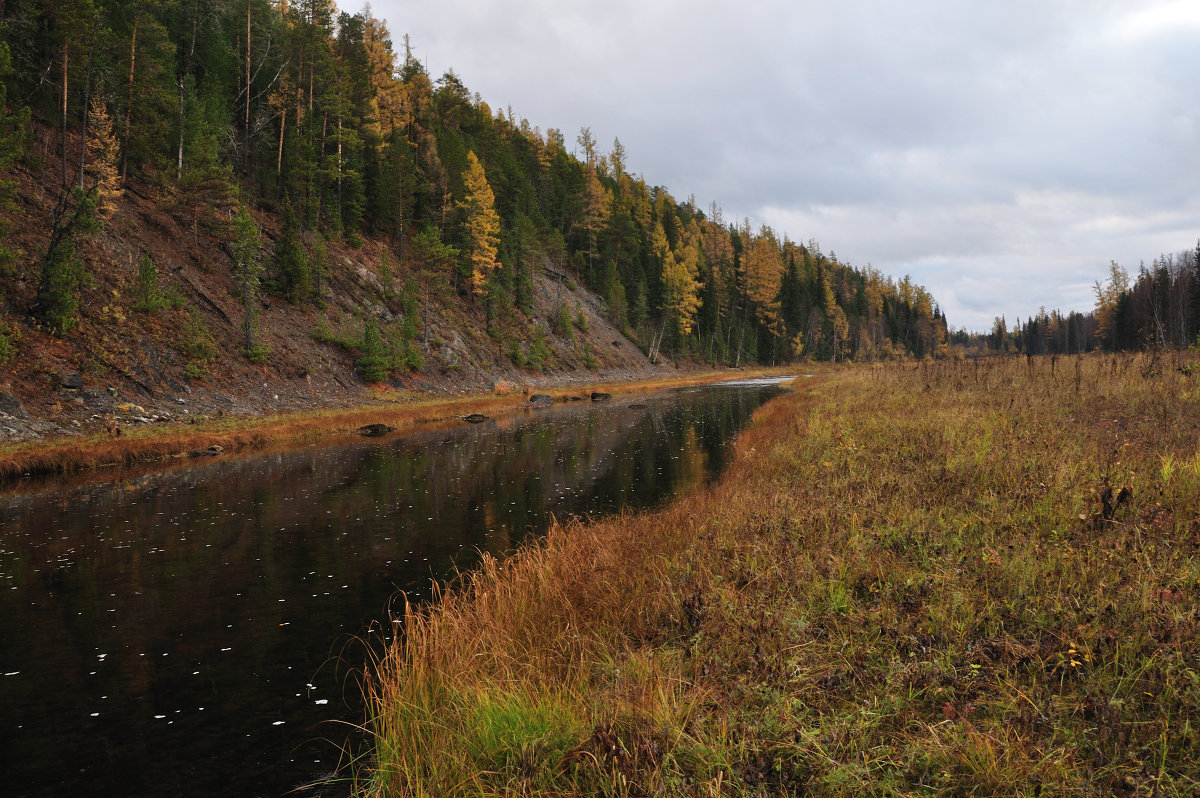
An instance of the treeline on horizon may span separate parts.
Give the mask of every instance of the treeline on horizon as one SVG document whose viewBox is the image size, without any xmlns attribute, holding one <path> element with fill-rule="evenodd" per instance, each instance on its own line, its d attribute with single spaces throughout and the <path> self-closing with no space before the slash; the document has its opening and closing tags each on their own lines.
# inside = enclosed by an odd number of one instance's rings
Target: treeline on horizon
<svg viewBox="0 0 1200 798">
<path fill-rule="evenodd" d="M 492 109 L 451 71 L 433 80 L 405 42 L 398 49 L 384 22 L 364 12 L 342 13 L 328 0 L 0 0 L 0 101 L 4 114 L 1 172 L 11 168 L 16 158 L 37 167 L 62 194 L 48 250 L 20 257 L 9 247 L 2 271 L 29 270 L 41 287 L 31 312 L 47 330 L 69 331 L 82 264 L 75 244 L 94 232 L 127 182 L 135 179 L 163 189 L 176 211 L 229 244 L 247 304 L 246 350 L 254 351 L 248 294 L 259 285 L 299 305 L 322 301 L 330 241 L 357 247 L 367 236 L 384 241 L 402 274 L 481 304 L 490 331 L 532 311 L 534 270 L 581 281 L 604 297 L 610 319 L 649 352 L 670 351 L 714 363 L 778 362 L 803 357 L 828 360 L 937 356 L 947 349 L 947 322 L 930 293 L 906 277 L 897 281 L 868 266 L 859 269 L 764 226 L 726 221 L 715 202 L 704 210 L 627 171 L 627 154 L 618 139 L 605 152 L 586 127 L 570 142 L 561 129 L 540 130 L 508 109 Z M 278 216 L 278 233 L 256 272 L 258 230 L 246 207 Z M 30 132 L 36 125 L 52 146 L 35 153 Z M 11 196 L 11 183 L 0 189 L 0 202 Z"/>
<path fill-rule="evenodd" d="M 1089 313 L 1050 311 L 1042 308 L 1023 323 L 1019 319 L 1010 330 L 1004 317 L 996 317 L 990 332 L 973 334 L 956 330 L 950 337 L 951 342 L 977 354 L 1075 354 L 1094 351 L 1125 351 L 1162 348 L 1200 346 L 1200 244 L 1199 240 L 1195 249 L 1159 255 L 1148 268 L 1143 261 L 1132 279 L 1128 271 L 1115 261 L 1110 262 L 1107 282 L 1095 281 L 1096 307 Z"/>
</svg>

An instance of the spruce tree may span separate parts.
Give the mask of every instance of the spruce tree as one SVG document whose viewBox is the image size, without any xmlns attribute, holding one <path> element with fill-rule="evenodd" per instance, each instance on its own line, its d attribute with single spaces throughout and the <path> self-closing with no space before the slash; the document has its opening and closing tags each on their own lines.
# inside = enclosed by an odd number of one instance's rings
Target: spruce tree
<svg viewBox="0 0 1200 798">
<path fill-rule="evenodd" d="M 81 291 L 87 281 L 87 276 L 78 248 L 79 241 L 89 237 L 101 229 L 101 221 L 97 211 L 97 193 L 74 187 L 69 194 L 64 194 L 55 212 L 50 242 L 42 259 L 38 290 L 32 313 L 51 333 L 61 336 L 73 330 L 78 324 L 77 313 Z"/>
<path fill-rule="evenodd" d="M 244 311 L 243 326 L 244 345 L 247 356 L 256 361 L 265 356 L 265 349 L 256 341 L 257 315 L 257 302 L 262 268 L 261 257 L 260 228 L 245 206 L 239 206 L 233 222 L 233 238 L 234 270 Z"/>
<path fill-rule="evenodd" d="M 308 255 L 300 238 L 296 215 L 289 198 L 285 195 L 280 237 L 276 245 L 273 263 L 278 282 L 279 291 L 291 304 L 302 304 L 309 300 L 312 294 L 312 277 Z"/>
</svg>

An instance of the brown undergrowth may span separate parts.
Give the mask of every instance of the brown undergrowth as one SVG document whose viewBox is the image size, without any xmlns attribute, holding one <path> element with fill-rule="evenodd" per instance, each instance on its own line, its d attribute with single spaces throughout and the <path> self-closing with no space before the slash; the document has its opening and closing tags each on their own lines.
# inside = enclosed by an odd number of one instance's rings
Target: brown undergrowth
<svg viewBox="0 0 1200 798">
<path fill-rule="evenodd" d="M 1185 796 L 1200 792 L 1200 372 L 1192 354 L 912 364 L 849 370 L 765 406 L 739 442 L 736 462 L 718 485 L 657 512 L 553 529 L 544 542 L 504 562 L 490 561 L 435 606 L 406 614 L 405 633 L 366 679 L 375 757 L 357 773 L 360 792 L 370 795 L 1008 795 Z"/>
</svg>

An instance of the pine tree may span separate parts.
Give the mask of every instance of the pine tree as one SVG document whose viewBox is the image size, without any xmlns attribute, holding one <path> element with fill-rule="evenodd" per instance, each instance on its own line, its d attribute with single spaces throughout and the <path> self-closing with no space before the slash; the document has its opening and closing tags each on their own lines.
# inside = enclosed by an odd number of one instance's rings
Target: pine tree
<svg viewBox="0 0 1200 798">
<path fill-rule="evenodd" d="M 285 196 L 281 232 L 280 237 L 276 245 L 274 259 L 274 269 L 279 281 L 279 291 L 291 304 L 302 304 L 311 298 L 313 287 L 309 259 L 300 237 L 296 217 L 289 198 Z"/>
<path fill-rule="evenodd" d="M 143 253 L 140 259 L 134 289 L 134 310 L 146 313 L 153 313 L 167 306 L 167 299 L 159 285 L 159 276 L 157 268 L 149 253 Z"/>
<path fill-rule="evenodd" d="M 6 42 L 0 40 L 0 174 L 7 174 L 17 158 L 25 149 L 30 130 L 30 113 L 28 107 L 11 113 L 7 101 L 6 82 L 13 71 L 11 64 L 10 49 Z M 17 255 L 16 249 L 4 242 L 12 225 L 0 217 L 0 275 L 10 274 Z M 16 182 L 0 178 L 0 214 L 6 214 L 15 208 L 11 198 Z"/>
<path fill-rule="evenodd" d="M 363 337 L 360 346 L 360 357 L 356 360 L 355 369 L 362 379 L 369 383 L 378 383 L 387 377 L 389 373 L 388 355 L 378 323 L 374 317 L 368 316 L 364 321 Z"/>
<path fill-rule="evenodd" d="M 255 340 L 257 321 L 257 301 L 262 268 L 261 261 L 261 233 L 258 225 L 244 206 L 239 206 L 233 222 L 233 235 L 232 249 L 234 256 L 234 270 L 244 311 L 243 332 L 245 351 L 252 360 L 256 360 L 265 353 Z"/>
<path fill-rule="evenodd" d="M 422 341 L 427 344 L 429 336 L 429 316 L 431 295 L 439 294 L 443 290 L 448 290 L 448 275 L 459 255 L 458 249 L 443 243 L 436 229 L 431 227 L 423 230 L 416 236 L 410 249 L 411 263 L 422 287 Z"/>
<path fill-rule="evenodd" d="M 126 183 L 130 171 L 137 172 L 142 165 L 164 165 L 169 159 L 167 144 L 177 123 L 176 49 L 172 44 L 166 22 L 176 11 L 176 4 L 161 0 L 131 0 L 127 2 L 106 4 L 105 15 L 113 35 L 113 61 L 109 67 L 113 72 L 112 101 L 114 112 L 114 135 L 120 135 L 119 171 L 122 184 Z"/>
</svg>

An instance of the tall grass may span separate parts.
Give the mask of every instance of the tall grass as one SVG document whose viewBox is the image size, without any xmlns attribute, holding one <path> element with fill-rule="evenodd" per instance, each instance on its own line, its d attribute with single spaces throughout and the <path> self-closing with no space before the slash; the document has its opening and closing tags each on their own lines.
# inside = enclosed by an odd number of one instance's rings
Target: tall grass
<svg viewBox="0 0 1200 798">
<path fill-rule="evenodd" d="M 434 607 L 406 613 L 403 633 L 366 683 L 377 756 L 360 775 L 364 795 L 1017 795 L 1180 796 L 1200 794 L 1200 370 L 1189 353 L 916 364 L 847 370 L 764 407 L 739 441 L 736 462 L 718 485 L 657 512 L 553 529 L 545 541 L 505 562 L 490 561 Z"/>
</svg>

